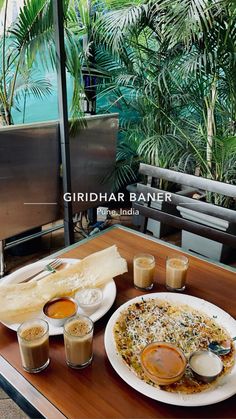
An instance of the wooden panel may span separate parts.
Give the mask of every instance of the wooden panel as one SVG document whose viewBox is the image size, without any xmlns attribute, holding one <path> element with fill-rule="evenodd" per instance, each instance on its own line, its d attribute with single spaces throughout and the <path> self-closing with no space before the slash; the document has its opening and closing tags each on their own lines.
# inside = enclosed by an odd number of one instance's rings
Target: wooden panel
<svg viewBox="0 0 236 419">
<path fill-rule="evenodd" d="M 161 168 L 141 163 L 139 171 L 142 174 L 158 178 L 165 179 L 172 182 L 180 184 L 213 192 L 217 193 L 231 197 L 236 197 L 236 186 L 200 177 L 166 169 Z"/>
<path fill-rule="evenodd" d="M 62 336 L 50 337 L 50 349 L 51 363 L 48 369 L 40 374 L 31 375 L 22 371 L 16 334 L 2 325 L 0 327 L 1 338 L 0 343 L 0 354 L 40 392 L 68 418 L 99 419 L 131 418 L 135 419 L 164 418 L 220 418 L 224 417 L 235 418 L 235 396 L 219 404 L 200 408 L 188 408 L 173 406 L 154 401 L 138 393 L 126 384 L 116 373 L 111 366 L 105 353 L 103 340 L 105 327 L 113 311 L 123 303 L 138 295 L 142 295 L 141 291 L 136 290 L 133 285 L 133 274 L 132 261 L 135 254 L 144 251 L 152 254 L 156 257 L 155 283 L 154 292 L 165 291 L 164 283 L 165 279 L 165 265 L 167 256 L 173 253 L 185 254 L 180 249 L 166 245 L 160 241 L 154 240 L 134 232 L 118 228 L 108 230 L 102 234 L 84 242 L 76 247 L 74 246 L 63 254 L 64 257 L 73 258 L 82 258 L 94 252 L 116 244 L 122 256 L 127 259 L 129 272 L 120 277 L 116 277 L 117 297 L 114 305 L 106 316 L 95 324 L 94 355 L 94 360 L 91 366 L 81 371 L 73 370 L 66 366 L 63 342 Z M 217 305 L 236 318 L 236 273 L 214 264 L 202 260 L 194 256 L 189 256 L 190 266 L 186 293 L 205 299 Z"/>
<path fill-rule="evenodd" d="M 200 212 L 206 214 L 220 218 L 230 222 L 236 223 L 236 211 L 225 208 L 218 206 L 205 202 L 194 200 L 186 196 L 179 194 L 167 192 L 171 195 L 171 200 L 170 204 L 176 205 L 180 205 L 184 208 L 190 208 Z M 137 184 L 137 193 L 143 193 L 145 197 L 149 193 L 154 194 L 160 193 L 165 194 L 166 191 L 156 188 L 141 184 Z M 191 194 L 193 193 L 193 189 L 191 187 Z"/>
<path fill-rule="evenodd" d="M 145 232 L 147 228 L 147 217 L 177 228 L 186 230 L 208 239 L 213 240 L 236 249 L 236 237 L 234 233 L 236 218 L 236 212 L 231 210 L 214 205 L 197 201 L 188 197 L 182 196 L 173 193 L 170 194 L 172 206 L 179 205 L 184 208 L 192 209 L 208 215 L 217 217 L 232 223 L 228 232 L 224 232 L 214 228 L 204 225 L 200 222 L 189 220 L 182 218 L 179 214 L 175 215 L 170 214 L 166 211 L 160 211 L 150 207 L 150 199 L 147 200 L 147 204 L 141 205 L 137 202 L 132 205 L 143 216 L 141 224 L 141 231 Z M 198 188 L 232 197 L 236 197 L 236 186 L 191 175 L 144 164 L 140 164 L 139 172 L 153 178 L 163 179 L 184 185 L 193 188 Z M 144 185 L 138 184 L 137 189 L 138 193 L 165 193 L 165 191 L 152 187 L 148 179 L 148 185 Z"/>
<path fill-rule="evenodd" d="M 134 202 L 133 208 L 139 211 L 140 215 L 142 215 L 147 218 L 148 217 L 171 225 L 178 228 L 183 229 L 204 237 L 223 243 L 232 247 L 236 249 L 236 236 L 231 234 L 220 231 L 210 227 L 181 218 L 167 213 L 135 203 Z"/>
</svg>

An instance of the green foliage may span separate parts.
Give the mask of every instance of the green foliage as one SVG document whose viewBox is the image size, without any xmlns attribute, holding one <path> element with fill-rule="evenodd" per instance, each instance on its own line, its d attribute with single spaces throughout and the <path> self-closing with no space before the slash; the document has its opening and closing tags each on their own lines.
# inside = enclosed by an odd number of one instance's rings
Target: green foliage
<svg viewBox="0 0 236 419">
<path fill-rule="evenodd" d="M 195 174 L 197 172 L 206 177 L 235 184 L 236 174 L 235 159 L 236 125 L 236 10 L 231 1 L 223 0 L 169 0 L 125 1 L 114 0 L 106 2 L 108 11 L 102 14 L 96 22 L 97 63 L 100 69 L 104 68 L 106 73 L 100 83 L 100 95 L 113 94 L 113 105 L 119 105 L 123 111 L 129 108 L 136 116 L 136 121 L 128 124 L 129 116 L 123 123 L 123 141 L 128 142 L 135 139 L 138 154 L 141 160 L 160 166 Z M 220 197 L 215 197 L 218 204 Z M 229 205 L 229 201 L 222 204 Z"/>
<path fill-rule="evenodd" d="M 43 80 L 37 77 L 32 78 L 36 70 L 35 63 L 39 58 L 45 68 L 56 68 L 57 62 L 56 58 L 53 13 L 53 2 L 49 0 L 25 0 L 18 17 L 8 29 L 4 26 L 4 32 L 0 40 L 0 68 L 1 72 L 0 79 L 0 124 L 13 124 L 11 113 L 12 107 L 18 108 L 19 102 L 19 94 L 26 95 L 30 93 L 34 95 L 38 98 L 40 98 L 51 93 L 51 86 L 48 80 Z M 87 36 L 90 23 L 88 22 L 89 10 L 89 3 L 83 0 L 79 2 L 64 0 L 64 7 L 65 29 L 65 44 L 67 59 L 67 69 L 73 78 L 73 85 L 72 114 L 73 118 L 77 117 L 81 115 L 80 103 L 80 95 L 83 90 L 81 81 L 82 77 L 82 67 L 86 60 L 86 55 L 83 50 L 83 37 Z M 5 9 L 5 15 L 7 12 L 7 3 Z"/>
<path fill-rule="evenodd" d="M 36 2 L 32 0 L 27 0 L 20 11 L 18 19 L 14 22 L 10 28 L 4 27 L 3 35 L 0 40 L 1 73 L 0 80 L 0 110 L 1 124 L 9 125 L 13 123 L 11 112 L 13 107 L 19 110 L 19 98 L 22 97 L 26 98 L 27 94 L 32 94 L 37 98 L 41 99 L 51 93 L 51 83 L 46 79 L 42 80 L 42 78 L 37 76 L 33 65 L 36 55 L 40 53 L 39 44 L 40 35 L 48 25 L 52 26 L 52 21 L 48 18 L 51 11 L 51 5 L 45 0 L 40 0 Z M 4 13 L 6 17 L 8 10 L 6 1 Z M 44 38 L 44 46 L 46 46 L 46 42 Z"/>
<path fill-rule="evenodd" d="M 67 69 L 73 80 L 72 114 L 74 120 L 82 115 L 80 103 L 83 92 L 82 74 L 95 75 L 98 81 L 97 94 L 99 98 L 108 98 L 107 112 L 118 110 L 120 114 L 120 137 L 118 142 L 117 163 L 112 175 L 114 188 L 118 189 L 136 180 L 138 164 L 143 161 L 163 167 L 183 171 L 234 184 L 236 178 L 235 155 L 236 133 L 236 9 L 234 0 L 86 0 L 64 0 L 65 40 L 67 60 Z M 19 106 L 19 98 L 31 93 L 40 98 L 50 93 L 50 83 L 36 76 L 34 66 L 35 58 L 39 56 L 44 66 L 56 68 L 56 60 L 53 21 L 52 0 L 26 0 L 17 20 L 9 30 L 5 30 L 0 42 L 1 59 L 0 92 L 0 113 L 3 123 L 12 123 L 11 108 Z M 216 196 L 214 201 L 226 205 L 232 205 Z M 50 56 L 45 58 L 45 48 Z"/>
<path fill-rule="evenodd" d="M 138 157 L 136 149 L 132 149 L 132 145 L 130 145 L 125 142 L 121 142 L 118 148 L 116 162 L 114 169 L 108 173 L 106 179 L 112 182 L 113 188 L 114 191 L 118 191 L 121 187 L 125 186 L 131 182 L 135 182 L 137 179 L 137 173 L 140 161 L 139 157 Z"/>
</svg>

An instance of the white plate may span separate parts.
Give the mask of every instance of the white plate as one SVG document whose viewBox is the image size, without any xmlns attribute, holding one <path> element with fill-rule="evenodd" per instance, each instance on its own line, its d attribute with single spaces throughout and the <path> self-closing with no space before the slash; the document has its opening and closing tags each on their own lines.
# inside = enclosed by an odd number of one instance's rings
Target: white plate
<svg viewBox="0 0 236 419">
<path fill-rule="evenodd" d="M 140 296 L 129 301 L 117 309 L 108 322 L 105 332 L 105 347 L 107 355 L 111 364 L 115 370 L 124 381 L 139 392 L 153 399 L 173 405 L 186 406 L 202 406 L 216 403 L 226 399 L 236 394 L 236 364 L 233 368 L 232 371 L 220 380 L 216 388 L 194 394 L 189 394 L 171 393 L 154 387 L 144 382 L 133 373 L 125 363 L 117 352 L 113 332 L 114 326 L 121 312 L 132 303 L 138 302 L 142 299 L 146 300 L 150 298 L 157 298 L 175 303 L 186 304 L 212 317 L 217 315 L 216 322 L 223 326 L 232 337 L 236 336 L 236 321 L 227 313 L 218 307 L 204 300 L 184 294 L 166 293 L 154 293 Z"/>
<path fill-rule="evenodd" d="M 94 322 L 98 320 L 106 314 L 111 307 L 114 302 L 116 295 L 116 287 L 115 283 L 112 278 L 102 289 L 103 293 L 103 300 L 101 305 L 95 312 L 90 315 L 90 317 Z M 28 277 L 36 273 L 45 266 L 45 260 L 41 260 L 23 267 L 11 274 L 7 276 L 1 280 L 1 284 L 7 285 L 8 284 L 15 284 L 21 282 Z M 63 334 L 63 327 L 55 327 L 49 324 L 49 336 L 58 335 Z M 79 259 L 62 258 L 62 263 L 68 266 L 75 263 L 79 261 Z M 2 323 L 7 327 L 12 330 L 16 331 L 19 326 L 17 323 L 13 324 Z M 86 314 L 80 307 L 78 310 L 78 314 Z M 37 318 L 45 318 L 42 312 L 40 312 Z M 46 263 L 50 263 L 52 260 L 48 258 Z M 40 274 L 43 278 L 44 273 Z M 37 279 L 41 277 L 39 275 Z"/>
</svg>

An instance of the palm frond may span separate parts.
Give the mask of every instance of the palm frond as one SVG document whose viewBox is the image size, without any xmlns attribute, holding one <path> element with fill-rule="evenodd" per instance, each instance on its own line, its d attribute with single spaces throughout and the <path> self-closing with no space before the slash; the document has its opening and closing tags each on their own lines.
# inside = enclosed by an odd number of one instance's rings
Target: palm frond
<svg viewBox="0 0 236 419">
<path fill-rule="evenodd" d="M 99 40 L 104 42 L 114 51 L 118 51 L 122 50 L 123 46 L 124 39 L 127 33 L 131 32 L 133 28 L 137 27 L 140 23 L 143 17 L 147 16 L 148 4 L 143 3 L 139 5 L 131 5 L 115 10 L 113 10 L 103 15 L 97 20 L 96 25 L 95 34 Z"/>
<path fill-rule="evenodd" d="M 52 93 L 52 86 L 49 80 L 43 78 L 35 72 L 25 70 L 20 72 L 15 88 L 15 101 L 19 103 L 23 99 L 25 94 L 31 94 L 38 99 L 42 99 L 46 97 Z"/>
</svg>

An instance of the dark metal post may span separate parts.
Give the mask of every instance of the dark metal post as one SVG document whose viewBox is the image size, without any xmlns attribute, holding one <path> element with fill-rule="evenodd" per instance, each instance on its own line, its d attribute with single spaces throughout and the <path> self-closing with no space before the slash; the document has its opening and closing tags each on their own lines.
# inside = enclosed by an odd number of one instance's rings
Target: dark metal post
<svg viewBox="0 0 236 419">
<path fill-rule="evenodd" d="M 62 162 L 63 184 L 63 193 L 67 192 L 71 193 L 71 183 L 70 160 L 69 126 L 68 119 L 67 100 L 66 77 L 65 63 L 66 59 L 64 39 L 64 23 L 63 0 L 53 0 L 54 23 L 55 29 L 55 36 L 57 59 L 58 96 L 60 127 L 60 139 Z M 64 201 L 64 223 L 65 245 L 71 245 L 74 241 L 72 203 Z"/>
</svg>

